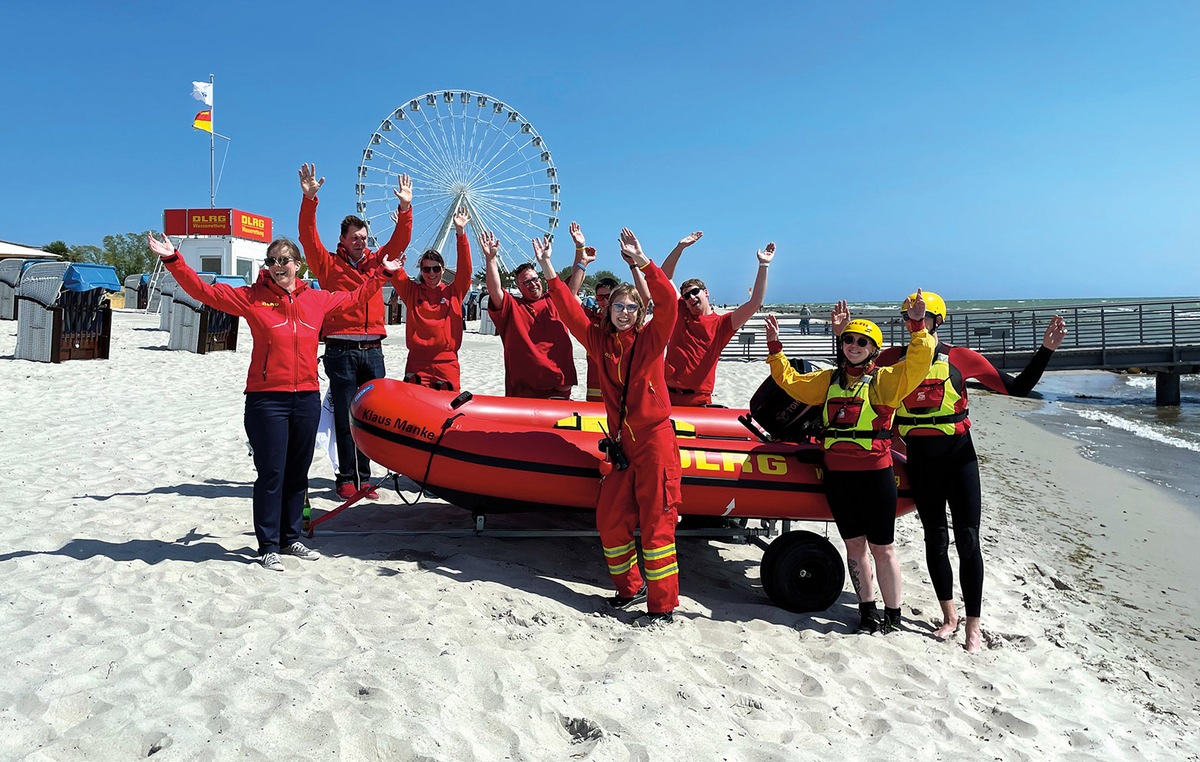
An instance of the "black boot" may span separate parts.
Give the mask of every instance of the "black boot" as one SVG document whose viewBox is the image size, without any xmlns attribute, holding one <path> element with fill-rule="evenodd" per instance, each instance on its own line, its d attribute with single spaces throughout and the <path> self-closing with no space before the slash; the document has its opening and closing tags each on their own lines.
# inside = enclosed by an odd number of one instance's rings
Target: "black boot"
<svg viewBox="0 0 1200 762">
<path fill-rule="evenodd" d="M 879 630 L 883 622 L 876 608 L 875 601 L 869 602 L 860 602 L 859 606 L 860 610 L 860 622 L 857 628 L 856 633 L 873 634 Z"/>
<path fill-rule="evenodd" d="M 631 596 L 622 596 L 618 595 L 608 598 L 608 605 L 615 609 L 624 610 L 646 601 L 648 597 L 648 587 L 644 584 L 641 589 Z"/>
<path fill-rule="evenodd" d="M 900 608 L 885 608 L 884 617 L 880 630 L 881 634 L 889 634 L 901 630 L 901 612 Z"/>
</svg>

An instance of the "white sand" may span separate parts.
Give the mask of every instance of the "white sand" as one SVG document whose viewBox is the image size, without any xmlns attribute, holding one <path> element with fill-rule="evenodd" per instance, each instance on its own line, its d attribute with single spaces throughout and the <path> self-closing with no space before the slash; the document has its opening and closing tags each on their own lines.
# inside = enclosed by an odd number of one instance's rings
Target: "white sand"
<svg viewBox="0 0 1200 762">
<path fill-rule="evenodd" d="M 160 747 L 155 759 L 644 759 L 961 759 L 1189 759 L 1200 750 L 1196 578 L 1200 521 L 1165 490 L 1079 458 L 1071 445 L 1014 414 L 1037 404 L 978 394 L 972 407 L 985 474 L 986 651 L 974 657 L 928 636 L 939 611 L 925 572 L 920 528 L 915 516 L 901 520 L 898 540 L 910 631 L 884 637 L 848 634 L 858 615 L 849 591 L 822 616 L 794 615 L 769 605 L 759 586 L 756 547 L 681 541 L 682 607 L 671 627 L 644 632 L 603 614 L 597 597 L 610 592 L 595 538 L 501 539 L 318 534 L 319 563 L 285 558 L 286 574 L 267 572 L 254 563 L 249 494 L 254 476 L 240 419 L 248 350 L 202 356 L 167 350 L 155 316 L 117 314 L 111 360 L 44 364 L 12 360 L 17 324 L 0 322 L 0 501 L 8 518 L 0 528 L 0 635 L 8 648 L 0 691 L 0 759 L 136 759 Z M 387 492 L 383 500 L 327 522 L 326 527 L 468 526 L 470 516 L 431 499 L 412 509 Z M 463 351 L 464 385 L 480 394 L 503 390 L 499 340 L 469 333 Z M 727 363 L 719 370 L 717 402 L 741 406 L 766 373 L 759 363 Z M 312 468 L 315 509 L 333 508 L 330 465 L 318 457 Z M 497 518 L 497 524 L 587 527 L 587 518 Z M 403 369 L 402 331 L 396 329 L 385 350 L 392 375 Z"/>
</svg>

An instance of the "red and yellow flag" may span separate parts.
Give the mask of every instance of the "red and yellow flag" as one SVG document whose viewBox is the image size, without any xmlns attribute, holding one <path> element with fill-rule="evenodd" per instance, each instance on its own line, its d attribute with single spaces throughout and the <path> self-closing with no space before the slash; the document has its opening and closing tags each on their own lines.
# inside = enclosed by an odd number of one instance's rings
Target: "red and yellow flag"
<svg viewBox="0 0 1200 762">
<path fill-rule="evenodd" d="M 198 113 L 195 117 L 193 124 L 193 128 L 213 133 L 212 122 L 212 114 L 211 110 L 205 110 Z"/>
</svg>

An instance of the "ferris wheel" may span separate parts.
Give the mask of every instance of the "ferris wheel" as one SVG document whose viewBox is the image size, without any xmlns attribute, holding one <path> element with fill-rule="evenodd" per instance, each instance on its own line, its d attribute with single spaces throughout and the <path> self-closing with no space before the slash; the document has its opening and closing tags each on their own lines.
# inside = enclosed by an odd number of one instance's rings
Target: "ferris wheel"
<svg viewBox="0 0 1200 762">
<path fill-rule="evenodd" d="M 368 222 L 373 248 L 388 240 L 395 225 L 391 216 L 397 205 L 393 191 L 400 175 L 407 173 L 412 178 L 414 226 L 409 252 L 442 251 L 453 228 L 453 213 L 464 203 L 471 213 L 476 253 L 479 232 L 490 229 L 500 242 L 500 264 L 511 273 L 517 263 L 531 260 L 530 239 L 553 234 L 560 208 L 557 171 L 545 142 L 527 119 L 511 106 L 488 95 L 466 90 L 448 90 L 424 94 L 389 112 L 372 134 L 359 164 L 356 188 L 358 214 Z"/>
</svg>

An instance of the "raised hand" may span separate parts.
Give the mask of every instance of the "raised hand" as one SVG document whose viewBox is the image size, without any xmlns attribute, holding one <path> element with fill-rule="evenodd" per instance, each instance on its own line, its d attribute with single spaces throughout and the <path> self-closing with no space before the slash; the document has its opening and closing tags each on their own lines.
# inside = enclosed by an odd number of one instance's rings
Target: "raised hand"
<svg viewBox="0 0 1200 762">
<path fill-rule="evenodd" d="M 390 275 L 394 275 L 402 270 L 405 258 L 403 254 L 401 256 L 396 258 L 383 260 L 382 265 L 383 269 Z"/>
<path fill-rule="evenodd" d="M 479 242 L 485 258 L 485 262 L 489 262 L 497 257 L 499 250 L 499 241 L 491 231 L 483 230 L 479 236 Z"/>
<path fill-rule="evenodd" d="M 162 259 L 170 258 L 175 252 L 175 248 L 166 235 L 162 233 L 162 240 L 160 241 L 155 239 L 152 234 L 148 234 L 148 244 L 151 251 Z"/>
<path fill-rule="evenodd" d="M 470 223 L 471 219 L 469 211 L 465 205 L 461 205 L 458 209 L 453 218 L 453 222 L 456 228 L 456 232 L 460 234 L 464 232 L 466 225 Z"/>
<path fill-rule="evenodd" d="M 757 253 L 757 258 L 760 265 L 769 265 L 774 257 L 776 248 L 774 242 L 769 242 L 764 250 L 759 250 Z"/>
<path fill-rule="evenodd" d="M 1065 321 L 1059 314 L 1052 317 L 1049 325 L 1045 331 L 1043 338 L 1043 346 L 1053 351 L 1059 348 L 1067 333 Z"/>
<path fill-rule="evenodd" d="M 768 343 L 779 341 L 780 334 L 778 322 L 775 316 L 771 314 L 768 314 L 765 319 L 766 339 Z"/>
<path fill-rule="evenodd" d="M 831 312 L 830 321 L 832 331 L 834 336 L 840 336 L 846 326 L 850 321 L 850 312 L 846 300 L 839 300 L 835 305 Z"/>
<path fill-rule="evenodd" d="M 588 246 L 581 249 L 577 249 L 576 254 L 576 263 L 584 266 L 585 268 L 595 261 L 597 254 L 597 250 L 593 247 Z"/>
<path fill-rule="evenodd" d="M 577 248 L 586 246 L 586 240 L 583 231 L 577 222 L 573 221 L 570 223 L 569 232 Z"/>
<path fill-rule="evenodd" d="M 543 273 L 548 277 L 555 272 L 552 263 L 552 244 L 548 236 L 541 238 L 536 238 L 531 241 L 536 260 Z"/>
<path fill-rule="evenodd" d="M 686 248 L 694 244 L 702 238 L 704 234 L 703 231 L 695 231 L 684 237 L 679 240 L 678 245 L 681 248 Z"/>
<path fill-rule="evenodd" d="M 305 197 L 309 199 L 315 198 L 320 189 L 325 181 L 324 176 L 317 180 L 315 174 L 315 164 L 302 164 L 299 173 L 300 184 Z"/>
<path fill-rule="evenodd" d="M 393 190 L 399 204 L 401 210 L 407 210 L 411 205 L 413 195 L 411 178 L 406 174 L 402 174 L 398 179 L 398 188 Z"/>
<path fill-rule="evenodd" d="M 619 239 L 621 256 L 629 263 L 639 267 L 644 266 L 649 260 L 643 252 L 641 247 L 634 233 L 629 228 L 623 228 Z"/>
<path fill-rule="evenodd" d="M 915 298 L 906 297 L 903 307 L 903 311 L 907 313 L 908 319 L 916 321 L 923 321 L 926 313 L 926 306 L 922 291 L 918 288 L 915 294 Z"/>
</svg>

